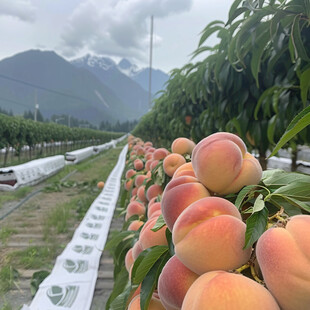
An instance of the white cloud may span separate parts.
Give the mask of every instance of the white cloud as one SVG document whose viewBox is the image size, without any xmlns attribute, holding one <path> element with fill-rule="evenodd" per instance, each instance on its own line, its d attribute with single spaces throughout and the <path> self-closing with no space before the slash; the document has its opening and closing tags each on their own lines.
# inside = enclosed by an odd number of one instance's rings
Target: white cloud
<svg viewBox="0 0 310 310">
<path fill-rule="evenodd" d="M 1 0 L 0 3 L 0 16 L 8 16 L 15 17 L 23 21 L 29 22 L 33 22 L 35 19 L 36 9 L 32 4 L 30 1 L 26 0 Z"/>
<path fill-rule="evenodd" d="M 142 59 L 146 56 L 149 42 L 150 22 L 150 16 L 153 14 L 155 19 L 162 19 L 168 16 L 191 10 L 193 0 L 104 0 L 86 0 L 74 10 L 67 23 L 62 34 L 61 51 L 68 56 L 73 56 L 83 50 L 87 49 L 96 54 L 104 54 L 123 57 L 133 57 Z M 162 38 L 155 34 L 156 40 L 156 44 L 160 44 Z"/>
</svg>

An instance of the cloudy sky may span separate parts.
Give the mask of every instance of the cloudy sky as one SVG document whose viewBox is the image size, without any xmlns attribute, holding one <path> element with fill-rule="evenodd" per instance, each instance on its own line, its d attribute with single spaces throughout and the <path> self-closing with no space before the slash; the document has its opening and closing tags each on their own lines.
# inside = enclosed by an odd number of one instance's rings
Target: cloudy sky
<svg viewBox="0 0 310 310">
<path fill-rule="evenodd" d="M 150 16 L 154 15 L 154 34 L 153 67 L 167 72 L 174 68 L 179 68 L 190 61 L 190 54 L 196 49 L 202 29 L 210 22 L 217 19 L 226 21 L 229 8 L 233 0 L 76 0 L 0 0 L 0 40 L 1 44 L 0 59 L 5 58 L 29 49 L 36 49 L 53 50 L 65 58 L 70 59 L 82 56 L 87 53 L 112 57 L 116 60 L 125 57 L 142 67 L 148 65 L 149 59 L 150 25 Z M 214 44 L 211 40 L 210 44 Z"/>
</svg>

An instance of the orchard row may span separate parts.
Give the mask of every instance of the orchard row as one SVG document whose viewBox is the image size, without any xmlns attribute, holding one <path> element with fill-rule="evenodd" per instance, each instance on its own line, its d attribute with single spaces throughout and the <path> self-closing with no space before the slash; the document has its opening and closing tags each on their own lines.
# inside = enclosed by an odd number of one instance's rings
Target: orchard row
<svg viewBox="0 0 310 310">
<path fill-rule="evenodd" d="M 278 170 L 263 171 L 256 158 L 249 153 L 243 141 L 233 133 L 221 132 L 206 137 L 197 144 L 183 136 L 174 140 L 170 148 L 155 148 L 152 143 L 130 136 L 128 140 L 129 148 L 120 213 L 125 219 L 123 230 L 115 234 L 105 247 L 113 253 L 115 268 L 115 286 L 105 308 L 114 310 L 119 309 L 137 310 L 141 309 L 194 310 L 214 309 L 223 310 L 263 309 L 302 310 L 309 309 L 310 301 L 310 192 L 310 176 Z"/>
</svg>

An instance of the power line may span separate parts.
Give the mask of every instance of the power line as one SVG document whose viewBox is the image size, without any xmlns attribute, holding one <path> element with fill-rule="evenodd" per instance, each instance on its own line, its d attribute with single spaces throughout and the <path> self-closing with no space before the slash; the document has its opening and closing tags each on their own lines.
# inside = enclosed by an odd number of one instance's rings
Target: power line
<svg viewBox="0 0 310 310">
<path fill-rule="evenodd" d="M 1 74 L 0 73 L 0 78 L 1 78 L 18 83 L 34 88 L 38 89 L 52 93 L 63 96 L 67 97 L 84 102 L 86 102 L 90 103 L 87 99 L 73 95 L 68 94 L 55 90 L 51 89 L 38 85 L 34 84 L 24 81 L 17 79 Z"/>
</svg>

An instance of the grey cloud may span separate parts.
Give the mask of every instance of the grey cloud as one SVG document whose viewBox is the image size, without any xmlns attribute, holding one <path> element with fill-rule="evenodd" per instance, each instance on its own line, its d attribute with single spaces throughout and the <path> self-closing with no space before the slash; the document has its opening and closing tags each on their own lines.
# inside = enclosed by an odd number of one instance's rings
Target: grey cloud
<svg viewBox="0 0 310 310">
<path fill-rule="evenodd" d="M 36 21 L 35 20 L 36 8 L 32 5 L 30 1 L 26 0 L 1 0 L 0 3 L 0 16 L 10 16 L 15 17 L 23 21 L 30 22 Z"/>
<path fill-rule="evenodd" d="M 150 16 L 154 14 L 154 18 L 164 18 L 171 15 L 187 11 L 192 7 L 193 0 L 104 0 L 87 0 L 77 7 L 72 14 L 62 34 L 62 39 L 61 48 L 64 53 L 73 55 L 86 48 L 92 52 L 99 54 L 108 54 L 108 55 L 133 57 L 143 59 L 145 51 L 148 47 L 149 37 L 149 30 Z M 157 36 L 156 43 L 160 42 L 161 38 Z"/>
</svg>

